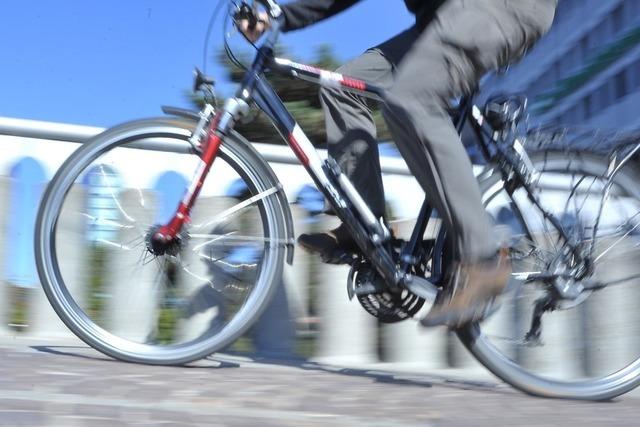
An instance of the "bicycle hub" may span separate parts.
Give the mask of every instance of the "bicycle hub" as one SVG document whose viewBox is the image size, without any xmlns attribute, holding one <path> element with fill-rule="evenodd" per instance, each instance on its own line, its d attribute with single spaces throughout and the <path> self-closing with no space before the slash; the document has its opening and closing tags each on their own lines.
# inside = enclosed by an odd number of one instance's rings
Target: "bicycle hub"
<svg viewBox="0 0 640 427">
<path fill-rule="evenodd" d="M 155 256 L 160 256 L 165 255 L 176 256 L 180 251 L 183 245 L 184 240 L 180 233 L 174 236 L 168 233 L 163 233 L 163 226 L 159 225 L 155 225 L 149 229 L 145 238 L 147 250 Z"/>
</svg>

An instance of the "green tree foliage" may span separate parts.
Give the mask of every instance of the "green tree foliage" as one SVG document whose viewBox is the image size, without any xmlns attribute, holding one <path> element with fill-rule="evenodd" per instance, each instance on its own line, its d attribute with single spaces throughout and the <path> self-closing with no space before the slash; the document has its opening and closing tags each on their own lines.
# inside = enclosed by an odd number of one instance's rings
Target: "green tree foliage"
<svg viewBox="0 0 640 427">
<path fill-rule="evenodd" d="M 324 114 L 321 108 L 318 93 L 319 87 L 309 82 L 275 74 L 270 74 L 268 78 L 271 84 L 312 142 L 319 146 L 325 145 L 326 137 L 324 118 Z M 246 122 L 237 125 L 236 129 L 250 141 L 277 144 L 283 144 L 282 139 L 266 116 L 260 113 L 255 112 Z M 336 57 L 331 47 L 327 45 L 320 45 L 317 50 L 311 62 L 300 61 L 323 69 L 334 70 L 339 67 L 340 62 Z M 244 71 L 230 62 L 225 53 L 221 52 L 217 59 L 224 67 L 228 79 L 235 83 L 239 83 L 244 75 Z M 378 129 L 378 138 L 383 139 L 389 138 L 384 122 L 375 102 L 367 101 L 374 112 L 374 116 Z M 283 48 L 278 48 L 277 57 L 291 58 Z M 245 64 L 250 62 L 251 57 L 247 55 L 242 55 L 238 58 Z"/>
</svg>

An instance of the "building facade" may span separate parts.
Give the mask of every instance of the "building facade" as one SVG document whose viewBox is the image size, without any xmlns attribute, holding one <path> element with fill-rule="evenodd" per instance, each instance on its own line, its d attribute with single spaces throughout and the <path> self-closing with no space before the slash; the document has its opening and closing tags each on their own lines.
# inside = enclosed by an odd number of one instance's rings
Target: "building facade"
<svg viewBox="0 0 640 427">
<path fill-rule="evenodd" d="M 497 92 L 517 92 L 526 94 L 530 100 L 531 125 L 564 125 L 630 131 L 640 130 L 640 115 L 636 114 L 640 107 L 640 0 L 560 0 L 554 24 L 549 33 L 517 64 L 512 66 L 506 74 L 493 76 L 483 85 L 484 97 Z"/>
</svg>

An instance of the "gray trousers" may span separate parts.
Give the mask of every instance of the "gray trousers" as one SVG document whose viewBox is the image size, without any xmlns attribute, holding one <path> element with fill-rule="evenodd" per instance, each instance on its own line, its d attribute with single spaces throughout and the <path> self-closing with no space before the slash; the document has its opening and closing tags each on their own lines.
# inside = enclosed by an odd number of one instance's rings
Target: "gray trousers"
<svg viewBox="0 0 640 427">
<path fill-rule="evenodd" d="M 426 193 L 428 199 L 442 217 L 450 235 L 452 247 L 459 260 L 473 261 L 492 256 L 496 250 L 496 242 L 482 204 L 479 188 L 472 172 L 472 166 L 447 110 L 452 99 L 471 92 L 485 73 L 498 68 L 520 57 L 551 25 L 558 0 L 448 0 L 429 23 L 421 23 L 370 50 L 339 68 L 338 72 L 374 83 L 387 91 L 383 112 L 394 140 L 410 169 Z M 326 118 L 329 154 L 336 159 L 377 216 L 384 215 L 384 196 L 375 128 L 370 107 L 362 97 L 331 88 L 323 88 L 320 95 Z"/>
</svg>

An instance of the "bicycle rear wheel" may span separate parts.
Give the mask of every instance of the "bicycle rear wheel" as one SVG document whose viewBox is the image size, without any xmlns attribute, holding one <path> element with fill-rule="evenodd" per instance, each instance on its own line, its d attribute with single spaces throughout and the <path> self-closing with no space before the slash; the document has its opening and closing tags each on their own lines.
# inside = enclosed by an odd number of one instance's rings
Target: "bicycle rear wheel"
<svg viewBox="0 0 640 427">
<path fill-rule="evenodd" d="M 458 336 L 475 357 L 493 373 L 508 383 L 528 393 L 540 396 L 597 400 L 609 399 L 635 388 L 640 382 L 640 331 L 637 304 L 640 298 L 640 176 L 634 164 L 629 163 L 614 179 L 608 198 L 602 207 L 601 219 L 594 236 L 594 229 L 600 208 L 608 165 L 606 158 L 588 154 L 548 152 L 531 157 L 541 174 L 535 183 L 535 192 L 544 207 L 559 219 L 565 232 L 585 249 L 593 242 L 592 270 L 573 281 L 566 280 L 560 290 L 541 280 L 526 283 L 525 278 L 537 273 L 559 271 L 567 264 L 567 256 L 558 240 L 558 234 L 534 206 L 521 188 L 509 197 L 500 178 L 496 176 L 482 184 L 484 202 L 497 223 L 509 227 L 512 233 L 511 252 L 514 274 L 499 310 L 485 322 L 458 330 Z M 533 317 L 536 304 L 541 308 L 551 303 L 542 313 L 540 334 L 536 337 Z M 603 285 L 601 289 L 583 289 L 596 283 Z"/>
<path fill-rule="evenodd" d="M 63 165 L 52 180 L 43 196 L 36 223 L 35 250 L 38 273 L 48 299 L 59 316 L 76 335 L 96 349 L 121 360 L 153 364 L 181 364 L 202 358 L 231 344 L 256 320 L 266 306 L 281 278 L 286 242 L 285 211 L 288 207 L 280 186 L 270 168 L 238 134 L 226 137 L 181 237 L 181 243 L 160 256 L 153 255 L 149 248 L 149 238 L 155 227 L 171 218 L 199 161 L 187 141 L 194 124 L 176 119 L 156 119 L 126 124 L 104 132 L 82 146 Z"/>
</svg>

